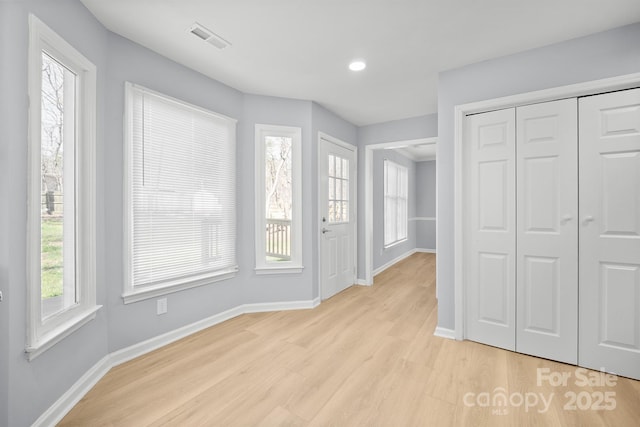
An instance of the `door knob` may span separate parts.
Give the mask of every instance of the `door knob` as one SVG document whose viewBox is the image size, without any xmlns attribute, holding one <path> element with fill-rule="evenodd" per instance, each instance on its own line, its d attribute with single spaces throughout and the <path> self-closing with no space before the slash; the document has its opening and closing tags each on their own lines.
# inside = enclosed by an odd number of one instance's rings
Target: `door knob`
<svg viewBox="0 0 640 427">
<path fill-rule="evenodd" d="M 571 220 L 572 220 L 572 216 L 573 215 L 567 214 L 563 216 L 561 220 L 561 224 L 564 224 Z"/>
<path fill-rule="evenodd" d="M 324 234 L 328 232 L 329 232 L 333 231 L 323 227 L 322 229 L 322 233 Z"/>
<path fill-rule="evenodd" d="M 592 215 L 588 215 L 584 217 L 583 223 L 584 225 L 588 225 L 589 223 L 594 221 L 595 219 Z"/>
</svg>

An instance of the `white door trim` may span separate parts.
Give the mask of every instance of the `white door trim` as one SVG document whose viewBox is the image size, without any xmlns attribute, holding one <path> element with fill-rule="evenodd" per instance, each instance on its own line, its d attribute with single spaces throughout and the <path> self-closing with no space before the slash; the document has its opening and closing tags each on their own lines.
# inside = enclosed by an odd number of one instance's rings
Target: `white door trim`
<svg viewBox="0 0 640 427">
<path fill-rule="evenodd" d="M 463 167 L 464 122 L 467 115 L 476 113 L 568 98 L 592 95 L 609 91 L 623 90 L 640 86 L 640 73 L 626 75 L 525 93 L 482 101 L 458 105 L 454 109 L 454 270 L 454 281 L 455 339 L 460 340 L 465 339 L 464 324 L 465 320 L 464 275 L 464 260 L 463 253 L 464 225 L 463 208 L 464 204 Z"/>
<path fill-rule="evenodd" d="M 364 172 L 365 192 L 364 196 L 365 216 L 365 227 L 364 231 L 365 237 L 365 248 L 364 253 L 365 257 L 364 268 L 364 284 L 369 286 L 373 284 L 373 150 L 381 149 L 400 146 L 427 144 L 433 144 L 437 143 L 437 137 L 429 137 L 420 139 L 396 141 L 366 145 L 365 148 L 365 168 Z M 437 211 L 437 181 L 436 183 L 436 213 Z M 437 272 L 436 270 L 436 296 L 437 294 Z"/>
<path fill-rule="evenodd" d="M 318 172 L 316 175 L 317 184 L 316 207 L 316 216 L 317 255 L 318 267 L 317 271 L 318 279 L 318 295 L 321 302 L 322 298 L 322 242 L 319 236 L 321 236 L 322 223 L 320 219 L 320 204 L 322 187 L 322 183 L 318 176 L 320 176 L 322 140 L 335 144 L 353 152 L 354 154 L 354 163 L 355 173 L 353 177 L 354 185 L 356 192 L 355 197 L 350 197 L 351 207 L 353 211 L 354 225 L 353 223 L 354 240 L 353 257 L 355 269 L 354 278 L 354 285 L 357 281 L 358 245 L 358 213 L 357 192 L 358 184 L 357 180 L 358 172 L 358 147 L 353 145 L 320 131 L 318 132 L 317 157 L 317 168 Z"/>
</svg>

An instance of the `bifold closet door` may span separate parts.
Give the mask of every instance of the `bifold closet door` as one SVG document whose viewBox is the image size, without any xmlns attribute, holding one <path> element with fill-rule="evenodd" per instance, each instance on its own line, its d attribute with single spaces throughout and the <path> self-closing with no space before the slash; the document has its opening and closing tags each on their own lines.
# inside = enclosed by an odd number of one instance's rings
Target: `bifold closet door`
<svg viewBox="0 0 640 427">
<path fill-rule="evenodd" d="M 603 369 L 640 380 L 640 88 L 581 98 L 579 104 L 580 124 L 579 128 L 580 154 L 580 308 L 579 365 L 595 369 Z"/>
<path fill-rule="evenodd" d="M 515 350 L 515 251 L 516 247 L 515 192 L 515 108 L 468 116 L 466 120 L 467 145 L 465 149 L 465 167 L 467 171 L 464 186 L 468 190 L 465 196 L 466 206 L 465 242 L 466 322 L 466 337 L 471 340 L 511 350 Z"/>
<path fill-rule="evenodd" d="M 577 364 L 578 308 L 578 181 L 577 100 L 573 98 L 516 108 L 517 238 L 516 252 L 517 260 L 516 298 L 517 314 L 516 351 L 523 353 L 573 364 Z"/>
</svg>

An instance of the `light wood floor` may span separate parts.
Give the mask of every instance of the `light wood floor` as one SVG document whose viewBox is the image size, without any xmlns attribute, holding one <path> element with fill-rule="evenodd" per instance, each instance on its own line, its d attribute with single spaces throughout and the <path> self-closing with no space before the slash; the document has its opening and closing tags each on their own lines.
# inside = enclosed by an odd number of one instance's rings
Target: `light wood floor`
<svg viewBox="0 0 640 427">
<path fill-rule="evenodd" d="M 208 329 L 112 369 L 61 422 L 65 426 L 409 426 L 521 426 L 528 425 L 551 426 L 640 426 L 640 382 L 619 377 L 615 386 L 576 386 L 576 367 L 518 354 L 471 342 L 458 342 L 432 336 L 437 320 L 435 293 L 435 255 L 418 253 L 376 276 L 374 287 L 355 286 L 324 302 L 317 309 L 244 315 Z M 550 373 L 569 373 L 568 386 L 537 385 L 537 368 L 548 368 Z M 591 410 L 605 392 L 613 392 L 614 410 Z M 492 398 L 505 392 L 509 400 L 505 406 L 492 405 Z M 534 404 L 534 393 L 538 399 L 538 406 L 527 408 L 519 403 L 524 399 Z M 575 410 L 570 407 L 570 392 L 576 395 Z M 546 412 L 540 396 L 550 403 Z"/>
</svg>

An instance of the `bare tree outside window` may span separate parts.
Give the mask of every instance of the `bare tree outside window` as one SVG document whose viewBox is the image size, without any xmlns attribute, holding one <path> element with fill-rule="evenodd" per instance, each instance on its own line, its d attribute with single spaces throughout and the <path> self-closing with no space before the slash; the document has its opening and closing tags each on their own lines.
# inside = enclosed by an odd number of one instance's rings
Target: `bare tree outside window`
<svg viewBox="0 0 640 427">
<path fill-rule="evenodd" d="M 64 163 L 64 155 L 65 75 L 71 73 L 50 56 L 43 52 L 42 56 L 41 123 L 41 187 L 42 191 L 41 226 L 41 288 L 43 300 L 60 296 L 63 291 L 63 219 L 64 205 L 63 197 Z"/>
<path fill-rule="evenodd" d="M 291 259 L 291 226 L 292 204 L 292 160 L 291 156 L 292 144 L 292 137 L 268 136 L 265 139 L 265 189 L 266 193 L 265 202 L 265 212 L 267 223 L 266 252 L 271 261 L 286 261 Z"/>
</svg>

